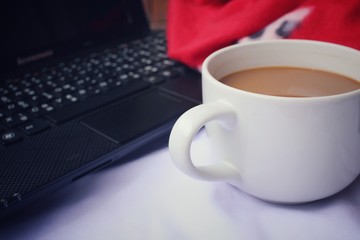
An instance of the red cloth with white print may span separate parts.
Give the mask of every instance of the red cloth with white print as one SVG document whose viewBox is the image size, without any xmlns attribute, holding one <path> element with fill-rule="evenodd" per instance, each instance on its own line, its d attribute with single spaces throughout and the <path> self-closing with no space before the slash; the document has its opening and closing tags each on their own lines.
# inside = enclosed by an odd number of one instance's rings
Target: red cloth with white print
<svg viewBox="0 0 360 240">
<path fill-rule="evenodd" d="M 168 43 L 168 53 L 170 57 L 180 61 L 194 68 L 198 68 L 206 57 L 214 51 L 223 47 L 242 41 L 277 38 L 304 39 L 316 40 L 335 43 L 355 48 L 360 50 L 360 0 L 347 0 L 343 1 L 333 0 L 219 0 L 169 0 L 167 33 Z"/>
</svg>

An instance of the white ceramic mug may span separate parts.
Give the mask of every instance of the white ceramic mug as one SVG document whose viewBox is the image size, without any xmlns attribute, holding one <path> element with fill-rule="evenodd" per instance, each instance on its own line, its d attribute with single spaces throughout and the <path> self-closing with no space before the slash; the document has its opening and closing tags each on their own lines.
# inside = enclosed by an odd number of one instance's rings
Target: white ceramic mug
<svg viewBox="0 0 360 240">
<path fill-rule="evenodd" d="M 193 177 L 206 180 L 223 180 L 256 197 L 264 200 L 281 203 L 299 203 L 317 200 L 337 193 L 350 184 L 360 174 L 360 90 L 330 96 L 302 98 L 272 96 L 252 93 L 233 88 L 217 81 L 226 75 L 244 69 L 274 66 L 288 66 L 317 69 L 342 74 L 360 82 L 360 52 L 351 48 L 323 42 L 300 40 L 276 40 L 234 45 L 217 51 L 209 56 L 203 63 L 202 72 L 203 104 L 189 110 L 178 119 L 172 130 L 169 141 L 170 154 L 176 166 L 185 173 Z M 204 125 L 212 149 L 218 158 L 218 162 L 203 166 L 195 165 L 190 153 L 192 139 Z"/>
</svg>

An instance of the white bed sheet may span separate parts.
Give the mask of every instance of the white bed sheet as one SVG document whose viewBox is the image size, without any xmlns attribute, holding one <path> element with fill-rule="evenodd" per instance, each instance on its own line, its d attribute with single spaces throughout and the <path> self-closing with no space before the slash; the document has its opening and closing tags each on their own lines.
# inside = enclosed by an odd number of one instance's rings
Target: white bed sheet
<svg viewBox="0 0 360 240">
<path fill-rule="evenodd" d="M 192 240 L 231 240 L 235 239 L 256 240 L 302 240 L 306 239 L 317 240 L 353 240 L 360 239 L 360 179 L 358 178 L 352 185 L 342 192 L 332 197 L 308 204 L 288 206 L 271 204 L 254 198 L 223 182 L 206 182 L 193 179 L 180 172 L 172 163 L 166 147 L 139 158 L 135 161 L 123 165 L 117 164 L 85 177 L 53 194 L 44 202 L 34 204 L 21 214 L 0 225 L 0 239 L 68 240 L 117 239 Z M 205 133 L 201 133 L 195 140 L 193 147 L 193 153 L 196 158 L 203 159 L 211 158 L 206 142 Z"/>
</svg>

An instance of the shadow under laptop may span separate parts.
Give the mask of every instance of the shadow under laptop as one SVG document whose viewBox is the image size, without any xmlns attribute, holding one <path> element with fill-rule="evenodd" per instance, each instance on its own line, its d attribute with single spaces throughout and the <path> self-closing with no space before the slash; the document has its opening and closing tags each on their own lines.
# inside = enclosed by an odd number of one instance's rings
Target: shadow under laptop
<svg viewBox="0 0 360 240">
<path fill-rule="evenodd" d="M 118 192 L 122 189 L 131 186 L 132 182 L 142 175 L 144 171 L 148 171 L 144 165 L 146 161 L 151 160 L 143 158 L 148 154 L 167 147 L 168 135 L 154 140 L 145 147 L 133 152 L 109 165 L 85 176 L 77 180 L 73 183 L 48 195 L 44 198 L 35 202 L 32 202 L 10 215 L 0 220 L 0 233 L 1 239 L 18 239 L 12 235 L 18 231 L 19 236 L 25 236 L 28 234 L 32 236 L 37 236 L 34 232 L 33 226 L 42 226 L 46 229 L 49 224 L 48 220 L 53 219 L 56 221 L 63 221 L 58 217 L 62 211 L 82 211 L 81 207 L 86 208 L 92 205 L 95 207 L 101 204 L 101 197 L 89 200 L 91 195 L 107 195 L 109 191 Z M 37 228 L 37 232 L 42 231 Z M 84 204 L 85 200 L 89 202 Z M 16 230 L 21 228 L 21 231 Z"/>
</svg>

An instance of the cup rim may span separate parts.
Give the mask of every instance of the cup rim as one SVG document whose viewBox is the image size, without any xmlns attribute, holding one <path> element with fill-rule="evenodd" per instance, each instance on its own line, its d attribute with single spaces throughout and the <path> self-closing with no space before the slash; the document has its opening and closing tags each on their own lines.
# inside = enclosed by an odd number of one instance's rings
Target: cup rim
<svg viewBox="0 0 360 240">
<path fill-rule="evenodd" d="M 314 40 L 292 39 L 278 39 L 274 40 L 263 40 L 251 42 L 240 43 L 229 46 L 219 49 L 207 56 L 202 65 L 202 76 L 207 75 L 210 81 L 220 87 L 227 89 L 228 91 L 241 92 L 245 95 L 271 100 L 286 101 L 302 102 L 317 101 L 330 101 L 343 99 L 347 98 L 351 98 L 357 95 L 360 95 L 360 89 L 355 90 L 348 92 L 338 94 L 322 96 L 306 97 L 292 97 L 269 95 L 252 92 L 235 88 L 222 83 L 218 80 L 209 72 L 208 67 L 209 63 L 215 58 L 220 55 L 231 50 L 239 48 L 243 48 L 249 46 L 269 44 L 296 44 L 314 44 L 336 48 L 351 52 L 360 56 L 360 52 L 356 49 L 342 45 L 326 42 Z M 353 80 L 360 82 L 360 78 Z"/>
</svg>

